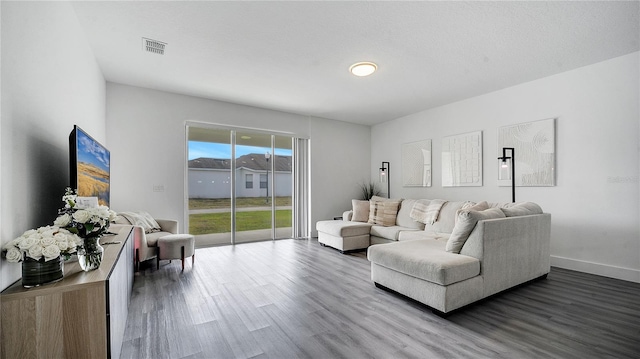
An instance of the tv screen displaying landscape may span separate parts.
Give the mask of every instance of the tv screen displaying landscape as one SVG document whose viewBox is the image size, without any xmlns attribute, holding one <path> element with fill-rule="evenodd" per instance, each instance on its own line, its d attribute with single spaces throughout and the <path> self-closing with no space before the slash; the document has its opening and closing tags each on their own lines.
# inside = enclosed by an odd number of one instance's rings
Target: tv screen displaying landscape
<svg viewBox="0 0 640 359">
<path fill-rule="evenodd" d="M 98 203 L 101 205 L 109 206 L 110 190 L 110 152 L 98 142 L 77 126 L 76 125 L 70 137 L 71 151 L 71 173 L 72 187 L 77 188 L 79 196 L 88 197 L 98 197 Z"/>
</svg>

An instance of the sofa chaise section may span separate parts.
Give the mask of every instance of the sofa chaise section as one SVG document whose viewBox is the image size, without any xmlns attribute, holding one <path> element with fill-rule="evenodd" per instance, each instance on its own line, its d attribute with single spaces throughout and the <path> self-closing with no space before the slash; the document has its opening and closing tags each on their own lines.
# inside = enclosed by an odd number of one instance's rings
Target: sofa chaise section
<svg viewBox="0 0 640 359">
<path fill-rule="evenodd" d="M 372 224 L 364 222 L 358 222 L 334 220 L 318 221 L 316 227 L 318 231 L 318 240 L 321 245 L 325 246 L 329 246 L 337 249 L 344 253 L 351 251 L 366 249 L 370 244 L 370 233 Z"/>
<path fill-rule="evenodd" d="M 437 312 L 446 313 L 515 286 L 547 275 L 550 269 L 550 214 L 537 214 L 479 221 L 468 237 L 459 254 L 445 251 L 446 240 L 438 240 L 426 234 L 420 239 L 416 239 L 417 233 L 413 234 L 413 239 L 395 243 L 372 245 L 368 250 L 368 258 L 371 262 L 371 279 L 376 285 L 392 290 L 429 306 Z"/>
</svg>

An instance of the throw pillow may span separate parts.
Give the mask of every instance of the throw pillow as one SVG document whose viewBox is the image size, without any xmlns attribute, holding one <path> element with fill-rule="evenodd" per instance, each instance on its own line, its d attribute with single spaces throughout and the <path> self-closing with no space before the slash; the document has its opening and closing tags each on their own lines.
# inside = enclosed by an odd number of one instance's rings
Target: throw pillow
<svg viewBox="0 0 640 359">
<path fill-rule="evenodd" d="M 479 220 L 500 218 L 504 218 L 505 216 L 501 209 L 495 208 L 491 208 L 482 211 L 468 210 L 470 209 L 461 210 L 457 221 L 449 239 L 446 245 L 446 252 L 459 253 L 474 228 Z"/>
<path fill-rule="evenodd" d="M 543 212 L 541 208 L 538 204 L 531 202 L 524 202 L 516 205 L 510 206 L 511 207 L 501 208 L 501 209 L 507 217 L 522 216 L 527 215 L 542 214 Z"/>
<path fill-rule="evenodd" d="M 486 201 L 482 201 L 478 203 L 471 202 L 469 201 L 464 204 L 461 209 L 456 211 L 455 220 L 456 224 L 457 223 L 458 217 L 461 211 L 464 210 L 469 209 L 467 210 L 483 211 L 487 209 L 489 209 L 489 205 Z"/>
<path fill-rule="evenodd" d="M 358 200 L 352 199 L 352 205 L 353 215 L 351 221 L 362 222 L 367 222 L 369 218 L 370 202 L 365 200 Z"/>
<path fill-rule="evenodd" d="M 431 201 L 427 199 L 417 199 L 413 205 L 410 212 L 410 218 L 415 221 L 422 223 L 426 223 L 426 216 L 427 210 Z"/>
<path fill-rule="evenodd" d="M 461 208 L 462 209 L 466 209 L 471 208 L 477 204 L 476 202 L 470 201 L 465 201 Z"/>
<path fill-rule="evenodd" d="M 396 218 L 401 200 L 390 200 L 388 199 L 383 201 L 370 201 L 370 206 L 368 223 L 380 225 L 385 226 L 395 226 Z"/>
<path fill-rule="evenodd" d="M 139 212 L 140 215 L 143 219 L 146 224 L 146 229 L 148 228 L 150 232 L 156 232 L 161 231 L 160 225 L 157 222 L 149 213 L 145 212 Z"/>
<path fill-rule="evenodd" d="M 161 231 L 161 227 L 149 213 L 145 212 L 120 212 L 117 214 L 125 218 L 133 225 L 142 227 L 146 234 Z"/>
</svg>

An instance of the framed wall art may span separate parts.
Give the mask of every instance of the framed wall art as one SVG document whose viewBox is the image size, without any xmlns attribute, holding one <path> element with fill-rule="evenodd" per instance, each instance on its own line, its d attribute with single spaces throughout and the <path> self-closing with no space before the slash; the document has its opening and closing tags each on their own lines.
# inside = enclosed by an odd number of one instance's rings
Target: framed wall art
<svg viewBox="0 0 640 359">
<path fill-rule="evenodd" d="M 515 186 L 555 186 L 555 118 L 542 120 L 535 121 L 500 127 L 498 130 L 498 147 L 497 149 L 498 157 L 502 155 L 502 148 L 506 147 L 510 148 L 514 148 L 515 166 Z M 498 180 L 498 186 L 511 186 L 511 180 Z"/>
<path fill-rule="evenodd" d="M 482 186 L 482 131 L 478 131 L 457 135 L 444 137 L 442 144 L 442 184 L 444 187 L 465 186 Z"/>
<path fill-rule="evenodd" d="M 402 144 L 402 180 L 403 186 L 410 187 L 430 187 L 432 174 L 431 167 L 431 140 L 424 140 L 415 142 Z"/>
</svg>

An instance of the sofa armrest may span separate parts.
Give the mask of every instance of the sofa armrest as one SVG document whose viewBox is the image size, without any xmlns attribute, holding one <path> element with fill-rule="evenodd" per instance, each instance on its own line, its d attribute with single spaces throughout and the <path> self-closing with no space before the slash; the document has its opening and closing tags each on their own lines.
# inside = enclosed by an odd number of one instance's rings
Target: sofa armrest
<svg viewBox="0 0 640 359">
<path fill-rule="evenodd" d="M 517 285 L 550 273 L 550 238 L 551 214 L 543 214 L 503 218 L 479 221 L 463 247 L 460 253 L 481 259 L 481 275 L 483 276 L 485 289 L 484 296 L 488 296 Z"/>
<path fill-rule="evenodd" d="M 178 221 L 176 220 L 156 219 L 156 221 L 160 226 L 163 232 L 168 232 L 173 234 L 177 234 L 178 232 Z"/>
<path fill-rule="evenodd" d="M 342 217 L 343 221 L 351 221 L 353 216 L 353 212 L 352 210 L 348 210 L 348 211 L 343 212 L 343 216 Z"/>
</svg>

